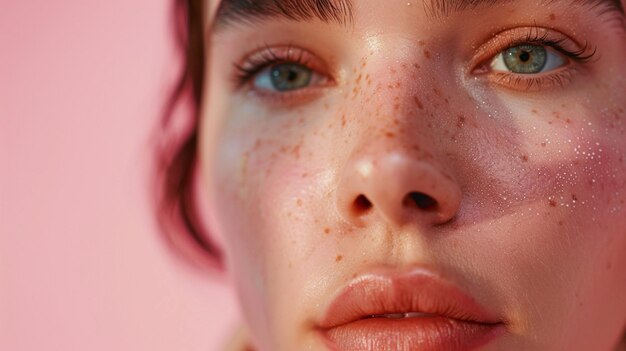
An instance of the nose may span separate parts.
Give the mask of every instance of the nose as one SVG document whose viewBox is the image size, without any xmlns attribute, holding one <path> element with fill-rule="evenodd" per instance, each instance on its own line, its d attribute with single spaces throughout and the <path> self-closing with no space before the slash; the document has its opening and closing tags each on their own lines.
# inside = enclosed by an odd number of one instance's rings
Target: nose
<svg viewBox="0 0 626 351">
<path fill-rule="evenodd" d="M 348 221 L 358 226 L 362 226 L 377 218 L 381 218 L 394 225 L 400 226 L 409 222 L 424 225 L 438 225 L 451 221 L 456 215 L 460 206 L 462 195 L 460 187 L 453 178 L 442 171 L 432 159 L 426 159 L 409 151 L 400 150 L 384 152 L 372 145 L 369 150 L 353 153 L 345 165 L 338 185 L 337 204 L 340 214 Z"/>
</svg>

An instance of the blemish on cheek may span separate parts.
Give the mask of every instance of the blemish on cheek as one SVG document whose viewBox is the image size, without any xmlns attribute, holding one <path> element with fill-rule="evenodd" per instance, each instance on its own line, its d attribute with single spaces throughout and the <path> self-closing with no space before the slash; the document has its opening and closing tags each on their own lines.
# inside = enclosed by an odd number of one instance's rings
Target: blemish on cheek
<svg viewBox="0 0 626 351">
<path fill-rule="evenodd" d="M 298 198 L 296 202 L 297 206 L 300 207 L 302 206 L 302 200 Z"/>
<path fill-rule="evenodd" d="M 426 59 L 430 59 L 431 57 L 431 55 L 429 51 L 428 50 L 424 50 L 424 57 L 425 55 Z"/>
<path fill-rule="evenodd" d="M 425 46 L 425 42 L 423 40 L 419 40 L 418 43 L 420 46 Z"/>
<path fill-rule="evenodd" d="M 345 114 L 342 114 L 341 119 L 341 126 L 344 127 L 345 127 L 346 123 L 347 123 L 346 116 Z"/>
<path fill-rule="evenodd" d="M 550 207 L 556 207 L 557 205 L 557 203 L 555 199 L 551 198 L 549 198 L 548 203 Z"/>
<path fill-rule="evenodd" d="M 396 135 L 392 132 L 386 132 L 385 135 L 387 138 L 394 138 L 395 136 Z"/>
<path fill-rule="evenodd" d="M 464 115 L 459 115 L 457 122 L 457 126 L 458 128 L 462 128 L 464 126 L 466 119 Z"/>
<path fill-rule="evenodd" d="M 424 108 L 424 107 L 421 101 L 418 96 L 415 95 L 413 98 L 414 98 L 414 101 L 417 106 L 420 110 Z"/>
<path fill-rule="evenodd" d="M 343 256 L 341 255 L 337 255 L 335 260 L 336 262 L 340 262 L 343 258 Z"/>
<path fill-rule="evenodd" d="M 523 162 L 528 162 L 529 158 L 529 156 L 524 154 L 525 155 L 521 155 L 520 157 Z"/>
<path fill-rule="evenodd" d="M 325 229 L 324 227 L 324 234 L 328 235 L 328 233 L 329 235 L 331 231 L 330 228 L 326 227 Z"/>
</svg>

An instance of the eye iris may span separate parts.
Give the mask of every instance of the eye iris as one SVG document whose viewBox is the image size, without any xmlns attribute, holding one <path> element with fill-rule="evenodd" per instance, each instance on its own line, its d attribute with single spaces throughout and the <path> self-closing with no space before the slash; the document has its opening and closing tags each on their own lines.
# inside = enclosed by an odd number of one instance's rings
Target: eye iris
<svg viewBox="0 0 626 351">
<path fill-rule="evenodd" d="M 300 89 L 308 86 L 311 80 L 312 74 L 311 70 L 303 66 L 295 64 L 279 64 L 272 68 L 270 72 L 272 85 L 277 91 L 286 91 Z"/>
<path fill-rule="evenodd" d="M 505 64 L 508 69 L 515 73 L 527 74 L 540 73 L 547 63 L 547 52 L 545 47 L 534 45 L 521 45 L 507 49 L 503 54 Z"/>
</svg>

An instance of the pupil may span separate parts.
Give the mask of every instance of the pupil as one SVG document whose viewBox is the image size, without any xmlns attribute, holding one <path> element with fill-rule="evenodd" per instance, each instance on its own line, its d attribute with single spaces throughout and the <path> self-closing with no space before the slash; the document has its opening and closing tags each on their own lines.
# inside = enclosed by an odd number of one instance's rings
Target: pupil
<svg viewBox="0 0 626 351">
<path fill-rule="evenodd" d="M 523 51 L 520 55 L 519 57 L 521 61 L 526 62 L 530 59 L 530 53 L 526 51 Z"/>
<path fill-rule="evenodd" d="M 289 70 L 287 77 L 288 81 L 293 82 L 297 80 L 298 74 L 298 73 L 293 70 L 291 70 L 290 72 Z"/>
</svg>

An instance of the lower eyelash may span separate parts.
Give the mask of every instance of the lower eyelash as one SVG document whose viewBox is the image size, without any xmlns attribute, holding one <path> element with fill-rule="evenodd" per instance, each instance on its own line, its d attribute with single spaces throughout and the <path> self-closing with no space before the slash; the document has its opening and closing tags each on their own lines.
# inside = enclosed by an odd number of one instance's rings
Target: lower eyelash
<svg viewBox="0 0 626 351">
<path fill-rule="evenodd" d="M 507 73 L 501 72 L 493 73 L 493 78 L 496 82 L 505 86 L 509 86 L 518 89 L 522 89 L 526 91 L 532 91 L 558 87 L 562 88 L 572 81 L 575 73 L 575 68 L 564 68 L 557 72 L 538 76 Z"/>
</svg>

